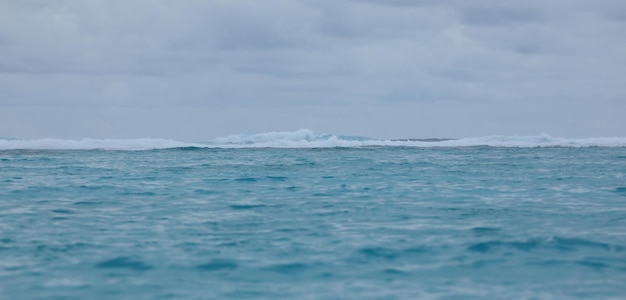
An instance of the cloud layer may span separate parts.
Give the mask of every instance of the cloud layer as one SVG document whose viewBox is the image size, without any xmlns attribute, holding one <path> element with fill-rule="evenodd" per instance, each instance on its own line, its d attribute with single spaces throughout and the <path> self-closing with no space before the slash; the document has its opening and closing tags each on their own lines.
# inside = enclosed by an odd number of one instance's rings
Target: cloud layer
<svg viewBox="0 0 626 300">
<path fill-rule="evenodd" d="M 13 1 L 0 2 L 0 136 L 35 137 L 155 137 L 200 140 L 237 133 L 310 128 L 316 131 L 387 138 L 440 136 L 455 137 L 500 134 L 535 134 L 543 132 L 563 136 L 624 136 L 626 120 L 620 113 L 626 111 L 626 5 L 623 1 L 470 1 L 417 1 L 397 0 L 307 1 L 303 0 L 235 1 L 146 1 Z"/>
</svg>

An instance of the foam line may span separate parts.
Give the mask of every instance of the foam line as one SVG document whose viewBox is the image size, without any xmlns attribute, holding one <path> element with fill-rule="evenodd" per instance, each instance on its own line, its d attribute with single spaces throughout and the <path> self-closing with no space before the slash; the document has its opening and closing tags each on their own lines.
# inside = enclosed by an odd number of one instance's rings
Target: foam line
<svg viewBox="0 0 626 300">
<path fill-rule="evenodd" d="M 385 146 L 392 147 L 473 147 L 477 146 L 530 148 L 537 147 L 626 147 L 626 137 L 601 137 L 574 139 L 560 138 L 550 136 L 545 134 L 536 136 L 503 136 L 499 135 L 456 139 L 406 139 L 382 140 L 353 136 L 341 136 L 330 134 L 317 134 L 307 129 L 301 129 L 296 131 L 271 132 L 255 134 L 241 134 L 218 138 L 205 143 L 189 143 L 171 140 L 146 138 L 121 140 L 117 139 L 92 139 L 88 138 L 79 140 L 47 139 L 26 140 L 12 139 L 0 139 L 0 150 L 16 150 L 21 149 L 30 150 L 89 150 L 93 149 L 114 150 L 141 150 L 191 147 L 204 148 L 317 148 Z"/>
</svg>

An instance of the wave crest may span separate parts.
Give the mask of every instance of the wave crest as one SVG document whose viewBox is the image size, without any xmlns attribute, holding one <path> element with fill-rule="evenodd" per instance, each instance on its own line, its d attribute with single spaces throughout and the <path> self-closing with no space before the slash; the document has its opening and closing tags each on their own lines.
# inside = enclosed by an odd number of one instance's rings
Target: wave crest
<svg viewBox="0 0 626 300">
<path fill-rule="evenodd" d="M 505 136 L 499 135 L 457 139 L 409 139 L 383 140 L 354 136 L 341 136 L 330 134 L 318 134 L 308 129 L 301 129 L 296 131 L 287 131 L 252 134 L 240 134 L 217 138 L 205 143 L 189 143 L 171 140 L 146 138 L 122 140 L 116 139 L 90 139 L 74 140 L 52 139 L 23 140 L 13 139 L 0 139 L 0 150 L 90 150 L 94 149 L 113 150 L 142 150 L 180 148 L 320 148 L 347 147 L 368 147 L 377 146 L 400 147 L 475 147 L 479 146 L 496 147 L 517 147 L 522 148 L 545 147 L 626 147 L 626 137 L 602 137 L 575 139 L 559 138 L 544 134 L 536 136 Z"/>
<path fill-rule="evenodd" d="M 292 132 L 283 131 L 281 132 L 272 132 L 253 134 L 243 134 L 233 135 L 226 137 L 215 138 L 211 143 L 218 145 L 248 145 L 272 143 L 309 142 L 323 140 L 331 135 L 319 135 L 308 129 L 300 129 Z"/>
</svg>

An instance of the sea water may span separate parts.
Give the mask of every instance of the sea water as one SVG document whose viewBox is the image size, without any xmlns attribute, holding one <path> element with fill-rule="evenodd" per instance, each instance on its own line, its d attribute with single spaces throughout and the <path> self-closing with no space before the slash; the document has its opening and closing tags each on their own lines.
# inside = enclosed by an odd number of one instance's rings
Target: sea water
<svg viewBox="0 0 626 300">
<path fill-rule="evenodd" d="M 492 137 L 431 142 L 415 141 L 386 141 L 316 134 L 308 131 L 236 136 L 193 144 L 162 140 L 0 140 L 0 299 L 480 299 L 626 299 L 626 138 L 568 140 L 549 137 Z"/>
</svg>

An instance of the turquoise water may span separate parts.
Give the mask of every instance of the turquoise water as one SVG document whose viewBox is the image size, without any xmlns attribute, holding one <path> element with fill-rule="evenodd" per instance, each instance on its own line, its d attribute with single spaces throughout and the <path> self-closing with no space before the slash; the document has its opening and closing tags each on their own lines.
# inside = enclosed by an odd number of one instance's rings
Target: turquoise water
<svg viewBox="0 0 626 300">
<path fill-rule="evenodd" d="M 470 298 L 528 299 L 573 298 L 624 299 L 626 284 L 626 147 L 434 147 L 370 146 L 334 148 L 206 148 L 190 147 L 144 150 L 0 150 L 0 299 L 417 299 L 463 299 Z"/>
</svg>

